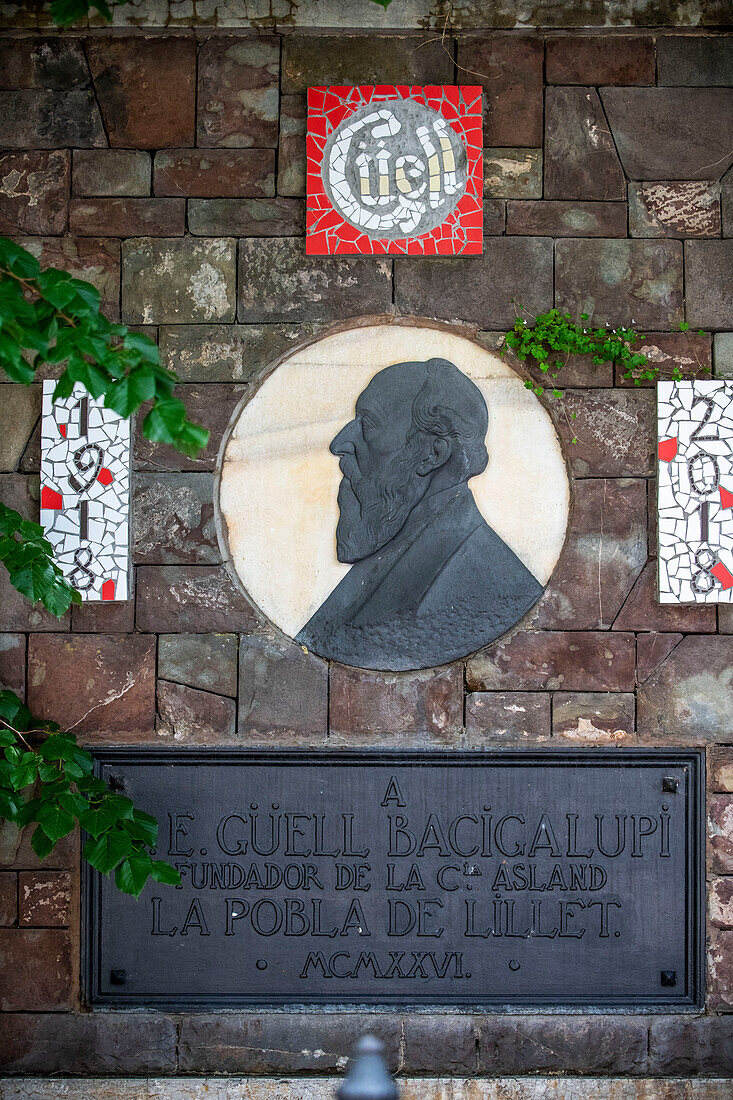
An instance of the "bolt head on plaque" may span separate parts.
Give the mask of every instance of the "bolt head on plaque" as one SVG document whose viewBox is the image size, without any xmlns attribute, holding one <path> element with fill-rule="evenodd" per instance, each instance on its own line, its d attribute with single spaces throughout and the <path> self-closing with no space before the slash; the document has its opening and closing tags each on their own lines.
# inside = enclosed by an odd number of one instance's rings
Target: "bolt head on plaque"
<svg viewBox="0 0 733 1100">
<path fill-rule="evenodd" d="M 464 337 L 436 326 L 391 323 L 366 325 L 331 334 L 285 358 L 236 414 L 223 455 L 218 506 L 228 555 L 250 598 L 276 626 L 307 650 L 351 666 L 395 671 L 430 667 L 461 658 L 495 640 L 518 622 L 540 598 L 561 550 L 568 518 L 569 486 L 562 450 L 548 413 L 519 376 L 497 356 Z"/>
</svg>

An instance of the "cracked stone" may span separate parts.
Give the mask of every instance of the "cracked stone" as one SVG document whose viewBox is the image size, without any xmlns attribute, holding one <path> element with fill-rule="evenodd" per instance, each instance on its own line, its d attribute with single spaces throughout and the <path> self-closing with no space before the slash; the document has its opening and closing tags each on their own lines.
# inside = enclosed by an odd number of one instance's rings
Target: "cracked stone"
<svg viewBox="0 0 733 1100">
<path fill-rule="evenodd" d="M 550 409 L 558 431 L 565 445 L 571 468 L 576 477 L 647 477 L 654 472 L 656 449 L 656 406 L 654 393 L 645 390 L 603 389 L 588 389 L 580 391 L 564 391 L 562 402 L 551 404 Z"/>
<path fill-rule="evenodd" d="M 639 634 L 637 638 L 637 678 L 639 683 L 643 683 L 659 666 L 666 659 L 683 637 L 682 633 L 661 633 L 652 632 Z"/>
<path fill-rule="evenodd" d="M 159 637 L 158 650 L 158 675 L 165 680 L 221 695 L 237 697 L 237 685 L 238 637 L 234 634 L 164 634 Z"/>
<path fill-rule="evenodd" d="M 214 517 L 214 488 L 213 475 L 206 473 L 175 473 L 153 474 L 138 473 L 134 479 L 132 500 L 133 560 L 136 564 L 215 564 L 221 561 Z"/>
<path fill-rule="evenodd" d="M 657 560 L 651 560 L 645 567 L 613 623 L 613 630 L 665 632 L 714 633 L 716 629 L 716 615 L 714 606 L 661 605 L 658 600 L 657 585 Z"/>
<path fill-rule="evenodd" d="M 711 338 L 709 334 L 688 331 L 674 333 L 646 335 L 633 346 L 634 352 L 645 355 L 651 364 L 659 372 L 655 380 L 637 381 L 640 369 L 633 369 L 628 378 L 624 377 L 624 371 L 618 363 L 615 368 L 615 385 L 619 387 L 632 388 L 640 387 L 655 389 L 657 380 L 671 380 L 677 370 L 686 378 L 710 378 L 712 374 Z"/>
<path fill-rule="evenodd" d="M 117 1013 L 106 1011 L 102 1013 L 23 1013 L 5 1016 L 3 1023 L 3 1042 L 0 1051 L 0 1065 L 6 1073 L 46 1075 L 70 1074 L 89 1075 L 173 1073 L 176 1065 L 176 1024 L 161 1014 Z"/>
<path fill-rule="evenodd" d="M 654 1074 L 676 1076 L 687 1078 L 718 1076 L 724 1077 L 733 1074 L 733 1021 L 730 1016 L 668 1016 L 652 1017 L 650 1021 L 649 1072 Z"/>
<path fill-rule="evenodd" d="M 200 745 L 232 744 L 236 737 L 236 704 L 234 700 L 183 685 L 159 679 L 157 685 L 158 716 L 156 722 L 156 738 L 162 740 L 169 739 L 181 744 Z"/>
<path fill-rule="evenodd" d="M 623 200 L 626 196 L 625 179 L 597 92 L 594 88 L 585 87 L 546 88 L 545 156 L 545 196 L 550 199 Z"/>
<path fill-rule="evenodd" d="M 687 635 L 656 672 L 639 687 L 637 695 L 637 726 L 640 736 L 674 743 L 725 742 L 733 733 L 733 664 L 731 660 L 733 649 L 730 638 L 714 635 Z"/>
</svg>

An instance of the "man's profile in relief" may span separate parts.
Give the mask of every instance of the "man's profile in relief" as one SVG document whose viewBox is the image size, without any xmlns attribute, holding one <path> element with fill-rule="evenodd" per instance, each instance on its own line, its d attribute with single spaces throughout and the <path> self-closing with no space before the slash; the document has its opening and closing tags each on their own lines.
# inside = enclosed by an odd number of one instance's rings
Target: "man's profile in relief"
<svg viewBox="0 0 733 1100">
<path fill-rule="evenodd" d="M 395 363 L 377 373 L 357 399 L 354 418 L 336 435 L 329 448 L 339 459 L 342 476 L 338 494 L 339 517 L 336 534 L 338 560 L 353 566 L 299 633 L 296 640 L 324 657 L 359 667 L 394 670 L 428 667 L 454 660 L 491 642 L 518 621 L 543 593 L 542 585 L 482 517 L 467 482 L 486 468 L 488 412 L 481 390 L 448 360 L 435 358 L 424 362 Z"/>
</svg>

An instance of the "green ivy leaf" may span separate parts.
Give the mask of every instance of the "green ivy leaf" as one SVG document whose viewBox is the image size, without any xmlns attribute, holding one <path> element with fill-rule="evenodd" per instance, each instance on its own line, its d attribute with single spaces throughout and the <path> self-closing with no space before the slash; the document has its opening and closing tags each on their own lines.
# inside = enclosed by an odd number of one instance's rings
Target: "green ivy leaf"
<svg viewBox="0 0 733 1100">
<path fill-rule="evenodd" d="M 31 840 L 31 845 L 38 858 L 42 860 L 46 858 L 51 852 L 55 846 L 56 841 L 50 838 L 39 824 L 34 831 Z"/>
<path fill-rule="evenodd" d="M 151 872 L 153 865 L 148 853 L 133 853 L 121 862 L 117 867 L 115 873 L 115 882 L 119 890 L 132 895 L 138 898 L 145 885 Z"/>
<path fill-rule="evenodd" d="M 150 873 L 155 880 L 163 884 L 174 885 L 180 885 L 181 880 L 179 870 L 162 860 L 156 860 L 152 862 Z"/>
<path fill-rule="evenodd" d="M 50 839 L 55 841 L 66 835 L 72 831 L 75 823 L 73 815 L 56 802 L 52 801 L 41 806 L 36 814 L 39 825 Z"/>
<path fill-rule="evenodd" d="M 83 851 L 84 858 L 97 870 L 101 873 L 108 873 L 116 867 L 132 850 L 132 843 L 129 835 L 121 830 L 115 829 L 103 833 L 96 839 L 89 840 L 85 845 Z"/>
</svg>

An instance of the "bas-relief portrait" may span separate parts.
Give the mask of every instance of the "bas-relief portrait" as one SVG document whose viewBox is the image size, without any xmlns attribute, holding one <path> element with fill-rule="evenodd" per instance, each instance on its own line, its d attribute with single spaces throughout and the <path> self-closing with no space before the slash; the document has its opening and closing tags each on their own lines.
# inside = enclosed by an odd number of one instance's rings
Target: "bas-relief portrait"
<svg viewBox="0 0 733 1100">
<path fill-rule="evenodd" d="M 568 511 L 568 484 L 561 450 L 547 413 L 505 363 L 466 339 L 437 329 L 384 325 L 338 333 L 319 341 L 279 365 L 237 417 L 225 450 L 220 487 L 220 511 L 233 564 L 251 599 L 279 627 L 303 647 L 323 657 L 358 667 L 398 671 L 430 667 L 464 657 L 503 635 L 538 601 L 562 546 Z"/>
</svg>

